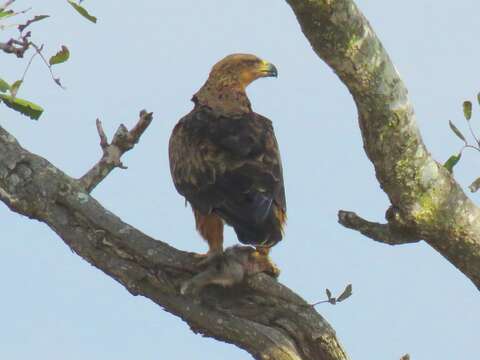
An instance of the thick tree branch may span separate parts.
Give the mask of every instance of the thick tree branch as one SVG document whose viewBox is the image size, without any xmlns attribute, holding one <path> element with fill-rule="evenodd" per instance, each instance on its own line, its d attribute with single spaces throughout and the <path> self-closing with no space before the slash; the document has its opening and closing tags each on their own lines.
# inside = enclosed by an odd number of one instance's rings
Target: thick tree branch
<svg viewBox="0 0 480 360">
<path fill-rule="evenodd" d="M 133 148 L 139 141 L 142 134 L 150 124 L 154 115 L 143 110 L 140 113 L 138 123 L 129 131 L 122 123 L 117 130 L 111 143 L 109 144 L 100 120 L 96 121 L 97 130 L 100 138 L 100 145 L 103 151 L 103 155 L 99 162 L 92 167 L 86 174 L 79 179 L 81 185 L 89 193 L 116 167 L 126 169 L 121 160 L 123 154 Z"/>
<path fill-rule="evenodd" d="M 374 165 L 377 178 L 395 208 L 399 209 L 403 224 L 438 251 L 462 272 L 480 289 L 480 211 L 467 197 L 448 171 L 433 159 L 425 147 L 418 130 L 412 106 L 408 98 L 406 89 L 388 55 L 368 22 L 352 0 L 286 0 L 295 13 L 303 31 L 317 55 L 333 69 L 352 94 L 358 109 L 359 121 L 366 153 Z"/>
<path fill-rule="evenodd" d="M 168 311 L 180 317 L 189 324 L 193 331 L 236 345 L 250 353 L 257 360 L 343 360 L 347 358 L 330 325 L 304 300 L 270 276 L 261 273 L 251 277 L 235 287 L 226 289 L 216 286 L 205 287 L 199 297 L 181 294 L 181 287 L 199 272 L 194 255 L 177 250 L 165 243 L 152 239 L 124 222 L 101 206 L 85 189 L 79 181 L 69 177 L 46 160 L 22 148 L 13 136 L 0 127 L 0 199 L 13 211 L 45 223 L 56 232 L 73 251 L 123 285 L 130 293 L 147 297 Z"/>
</svg>

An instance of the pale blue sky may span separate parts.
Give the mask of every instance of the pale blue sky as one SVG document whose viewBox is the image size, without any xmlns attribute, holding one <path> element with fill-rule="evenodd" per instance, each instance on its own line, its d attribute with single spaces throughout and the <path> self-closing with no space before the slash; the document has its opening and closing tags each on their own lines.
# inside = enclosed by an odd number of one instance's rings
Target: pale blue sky
<svg viewBox="0 0 480 360">
<path fill-rule="evenodd" d="M 388 202 L 375 179 L 373 168 L 363 151 L 354 104 L 346 88 L 310 48 L 287 4 L 281 1 L 247 1 L 195 0 L 121 2 L 117 1 L 84 1 L 84 5 L 100 19 L 96 26 L 75 14 L 65 1 L 17 1 L 20 8 L 34 5 L 32 12 L 52 14 L 52 18 L 32 26 L 36 41 L 46 43 L 46 51 L 53 53 L 64 43 L 71 49 L 71 61 L 56 68 L 68 90 L 64 91 L 52 84 L 47 71 L 39 61 L 35 62 L 20 95 L 44 106 L 45 114 L 37 124 L 1 106 L 0 121 L 28 149 L 45 157 L 72 176 L 80 176 L 101 156 L 94 121 L 99 116 L 110 136 L 120 122 L 132 125 L 142 107 L 154 112 L 156 118 L 138 146 L 124 158 L 128 171 L 117 170 L 94 191 L 94 196 L 124 220 L 143 231 L 178 248 L 201 252 L 207 248 L 194 231 L 192 214 L 172 185 L 168 168 L 167 145 L 169 134 L 176 121 L 191 108 L 190 96 L 202 85 L 213 63 L 232 52 L 251 52 L 274 63 L 279 71 L 279 79 L 263 79 L 248 88 L 254 109 L 273 120 L 283 159 L 289 216 L 286 238 L 271 254 L 282 270 L 280 280 L 311 302 L 323 299 L 326 286 L 336 292 L 353 282 L 354 296 L 338 306 L 322 305 L 317 308 L 331 323 L 352 359 L 397 359 L 408 351 L 415 360 L 477 359 L 480 295 L 468 279 L 424 243 L 395 247 L 379 244 L 336 224 L 337 209 L 353 210 L 370 219 L 381 221 Z M 32 359 L 143 359 L 249 359 L 249 355 L 234 347 L 192 334 L 187 325 L 144 298 L 131 296 L 124 288 L 71 252 L 47 226 L 12 213 L 0 204 L 0 272 L 3 276 L 0 304 L 0 359 Z M 474 98 L 480 89 L 479 74 L 478 18 L 480 2 L 474 0 L 442 1 L 403 1 L 361 0 L 357 1 L 385 45 L 410 92 L 423 138 L 435 158 L 442 162 L 461 146 L 448 127 L 448 119 L 456 120 L 463 129 L 461 101 Z M 480 174 L 480 154 L 466 153 L 455 174 L 465 187 Z M 2 54 L 0 77 L 13 81 L 20 77 L 24 67 Z M 480 113 L 475 105 L 472 123 L 479 124 Z M 230 244 L 237 242 L 229 229 L 226 240 Z"/>
</svg>

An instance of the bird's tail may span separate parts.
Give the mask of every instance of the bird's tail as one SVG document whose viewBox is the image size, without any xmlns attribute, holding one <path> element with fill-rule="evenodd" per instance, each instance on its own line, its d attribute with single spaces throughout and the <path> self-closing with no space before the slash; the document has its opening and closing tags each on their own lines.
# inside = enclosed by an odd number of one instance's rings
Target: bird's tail
<svg viewBox="0 0 480 360">
<path fill-rule="evenodd" d="M 250 224 L 233 224 L 234 229 L 240 242 L 246 244 L 257 246 L 271 247 L 283 239 L 283 226 L 286 218 L 281 210 L 279 210 L 274 204 L 263 222 Z M 282 216 L 278 216 L 280 212 Z"/>
</svg>

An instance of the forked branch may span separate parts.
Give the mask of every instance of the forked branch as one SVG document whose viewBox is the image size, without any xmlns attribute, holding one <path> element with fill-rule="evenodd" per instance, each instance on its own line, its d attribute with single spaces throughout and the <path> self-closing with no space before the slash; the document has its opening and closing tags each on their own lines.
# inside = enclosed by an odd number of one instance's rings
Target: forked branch
<svg viewBox="0 0 480 360">
<path fill-rule="evenodd" d="M 217 286 L 206 286 L 212 280 L 199 276 L 198 259 L 192 254 L 177 250 L 163 242 L 152 239 L 126 223 L 104 208 L 92 197 L 79 181 L 69 177 L 46 160 L 23 149 L 12 136 L 0 127 L 0 199 L 14 211 L 45 223 L 54 230 L 73 251 L 123 285 L 131 294 L 145 296 L 170 312 L 180 317 L 189 324 L 193 331 L 236 345 L 250 353 L 257 360 L 346 360 L 347 356 L 338 341 L 332 328 L 307 302 L 271 277 L 262 273 L 258 273 L 245 279 L 242 283 L 226 290 Z M 151 119 L 151 114 L 142 113 L 139 124 L 130 131 L 121 130 L 109 146 L 102 132 L 98 130 L 104 147 L 114 146 L 118 160 L 121 153 L 132 147 Z M 235 282 L 242 281 L 245 275 L 256 273 L 237 268 L 243 264 L 226 258 L 220 270 L 227 274 L 233 274 Z M 117 164 L 113 160 L 98 165 L 98 169 L 86 185 L 98 184 L 106 175 L 101 169 L 111 170 Z M 217 268 L 209 268 L 205 274 L 209 277 L 216 274 Z"/>
<path fill-rule="evenodd" d="M 111 143 L 109 143 L 106 135 L 103 129 L 101 121 L 97 118 L 96 125 L 100 140 L 100 144 L 103 154 L 100 160 L 84 175 L 79 180 L 81 185 L 89 194 L 115 167 L 126 169 L 121 160 L 124 153 L 130 150 L 139 142 L 140 138 L 151 122 L 153 118 L 153 113 L 149 113 L 142 109 L 139 115 L 139 119 L 135 126 L 129 131 L 122 123 L 119 127 L 114 135 Z"/>
</svg>

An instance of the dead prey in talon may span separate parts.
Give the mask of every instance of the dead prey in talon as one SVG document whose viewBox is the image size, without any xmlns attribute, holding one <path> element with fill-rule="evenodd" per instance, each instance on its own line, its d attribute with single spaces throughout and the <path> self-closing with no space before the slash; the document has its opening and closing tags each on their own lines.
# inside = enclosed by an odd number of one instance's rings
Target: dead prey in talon
<svg viewBox="0 0 480 360">
<path fill-rule="evenodd" d="M 223 237 L 224 223 L 233 227 L 240 242 L 255 247 L 263 260 L 268 258 L 269 249 L 282 240 L 284 227 L 286 220 L 286 204 L 281 161 L 278 147 L 271 121 L 253 111 L 246 93 L 246 87 L 255 80 L 264 77 L 277 77 L 277 70 L 274 65 L 253 55 L 245 54 L 231 54 L 214 65 L 206 82 L 193 96 L 194 108 L 177 123 L 171 135 L 169 145 L 170 168 L 174 184 L 177 190 L 192 206 L 197 230 L 208 243 L 209 249 L 201 262 L 205 264 L 223 252 Z"/>
<path fill-rule="evenodd" d="M 258 252 L 256 249 L 249 246 L 234 246 L 227 249 L 223 252 L 210 257 L 209 261 L 203 264 L 204 268 L 201 272 L 183 283 L 180 290 L 181 294 L 186 295 L 198 295 L 207 285 L 219 285 L 225 287 L 230 287 L 242 282 L 246 276 L 250 276 L 258 273 L 263 272 L 275 277 L 279 276 L 279 269 L 271 261 L 267 255 Z"/>
</svg>

